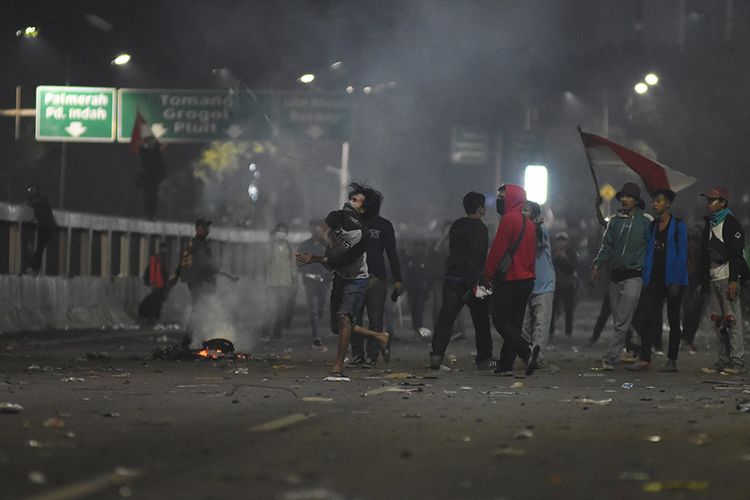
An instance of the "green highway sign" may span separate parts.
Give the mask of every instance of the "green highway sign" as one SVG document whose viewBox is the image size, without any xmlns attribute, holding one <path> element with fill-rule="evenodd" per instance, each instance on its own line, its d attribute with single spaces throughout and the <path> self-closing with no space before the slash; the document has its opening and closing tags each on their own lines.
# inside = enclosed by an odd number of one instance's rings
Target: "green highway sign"
<svg viewBox="0 0 750 500">
<path fill-rule="evenodd" d="M 116 89 L 109 88 L 53 86 L 38 86 L 36 90 L 36 141 L 103 142 L 115 142 L 115 105 Z"/>
<path fill-rule="evenodd" d="M 489 133 L 485 130 L 475 128 L 458 126 L 453 128 L 451 136 L 451 146 L 450 159 L 455 164 L 478 165 L 484 165 L 488 164 L 490 157 Z"/>
<path fill-rule="evenodd" d="M 336 93 L 280 92 L 278 107 L 278 124 L 280 132 L 287 138 L 299 140 L 332 140 L 345 141 L 349 140 L 351 121 L 351 99 L 344 94 Z"/>
<path fill-rule="evenodd" d="M 256 93 L 257 102 L 248 95 L 239 100 L 238 94 L 225 90 L 126 89 L 119 89 L 118 94 L 118 142 L 130 142 L 137 113 L 141 114 L 150 132 L 161 142 L 199 142 L 234 138 L 246 136 L 256 139 L 268 138 L 271 134 L 271 128 L 266 117 L 272 106 L 272 96 L 267 93 Z"/>
</svg>

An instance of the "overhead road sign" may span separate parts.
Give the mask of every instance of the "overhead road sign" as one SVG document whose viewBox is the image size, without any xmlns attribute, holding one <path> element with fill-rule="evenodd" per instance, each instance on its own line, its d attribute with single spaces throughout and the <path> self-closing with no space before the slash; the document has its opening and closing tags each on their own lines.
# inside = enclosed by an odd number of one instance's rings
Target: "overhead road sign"
<svg viewBox="0 0 750 500">
<path fill-rule="evenodd" d="M 38 86 L 36 90 L 36 140 L 41 141 L 70 142 L 115 142 L 116 89 L 111 88 L 55 86 Z"/>
</svg>

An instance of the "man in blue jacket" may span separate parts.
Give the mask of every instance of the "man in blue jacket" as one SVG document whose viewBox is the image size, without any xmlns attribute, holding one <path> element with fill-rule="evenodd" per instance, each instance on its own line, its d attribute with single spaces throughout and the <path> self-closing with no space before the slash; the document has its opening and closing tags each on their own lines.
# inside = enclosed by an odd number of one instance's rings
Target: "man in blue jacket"
<svg viewBox="0 0 750 500">
<path fill-rule="evenodd" d="M 643 277 L 643 294 L 641 298 L 641 327 L 639 333 L 641 337 L 640 362 L 626 368 L 632 371 L 649 371 L 651 363 L 651 348 L 654 340 L 662 328 L 661 313 L 665 299 L 667 303 L 668 319 L 670 327 L 668 357 L 666 364 L 659 370 L 663 372 L 675 372 L 681 336 L 680 317 L 680 309 L 682 288 L 688 284 L 687 260 L 688 247 L 686 226 L 683 221 L 672 216 L 670 209 L 676 195 L 671 189 L 658 189 L 653 192 L 652 210 L 655 220 L 651 223 L 647 237 L 647 244 Z"/>
</svg>

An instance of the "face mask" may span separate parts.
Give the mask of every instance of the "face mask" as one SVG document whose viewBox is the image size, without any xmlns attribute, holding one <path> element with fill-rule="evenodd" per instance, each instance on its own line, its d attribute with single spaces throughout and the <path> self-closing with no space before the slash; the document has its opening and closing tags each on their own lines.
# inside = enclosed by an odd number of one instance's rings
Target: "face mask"
<svg viewBox="0 0 750 500">
<path fill-rule="evenodd" d="M 498 197 L 496 201 L 496 210 L 499 215 L 504 215 L 505 213 L 505 199 L 502 197 Z"/>
<path fill-rule="evenodd" d="M 275 238 L 278 240 L 287 240 L 288 238 L 288 237 L 287 233 L 280 232 L 276 232 L 275 234 Z"/>
</svg>

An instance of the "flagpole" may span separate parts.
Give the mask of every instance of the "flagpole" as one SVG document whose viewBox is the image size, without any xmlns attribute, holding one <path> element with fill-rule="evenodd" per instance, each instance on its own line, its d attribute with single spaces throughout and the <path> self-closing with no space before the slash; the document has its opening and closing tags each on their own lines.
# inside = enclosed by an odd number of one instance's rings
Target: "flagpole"
<svg viewBox="0 0 750 500">
<path fill-rule="evenodd" d="M 583 133 L 580 126 L 578 126 L 577 129 L 579 133 L 583 145 L 587 160 L 594 183 L 596 189 L 597 197 L 601 197 L 600 189 L 597 177 L 590 158 L 589 153 L 582 136 Z"/>
</svg>

